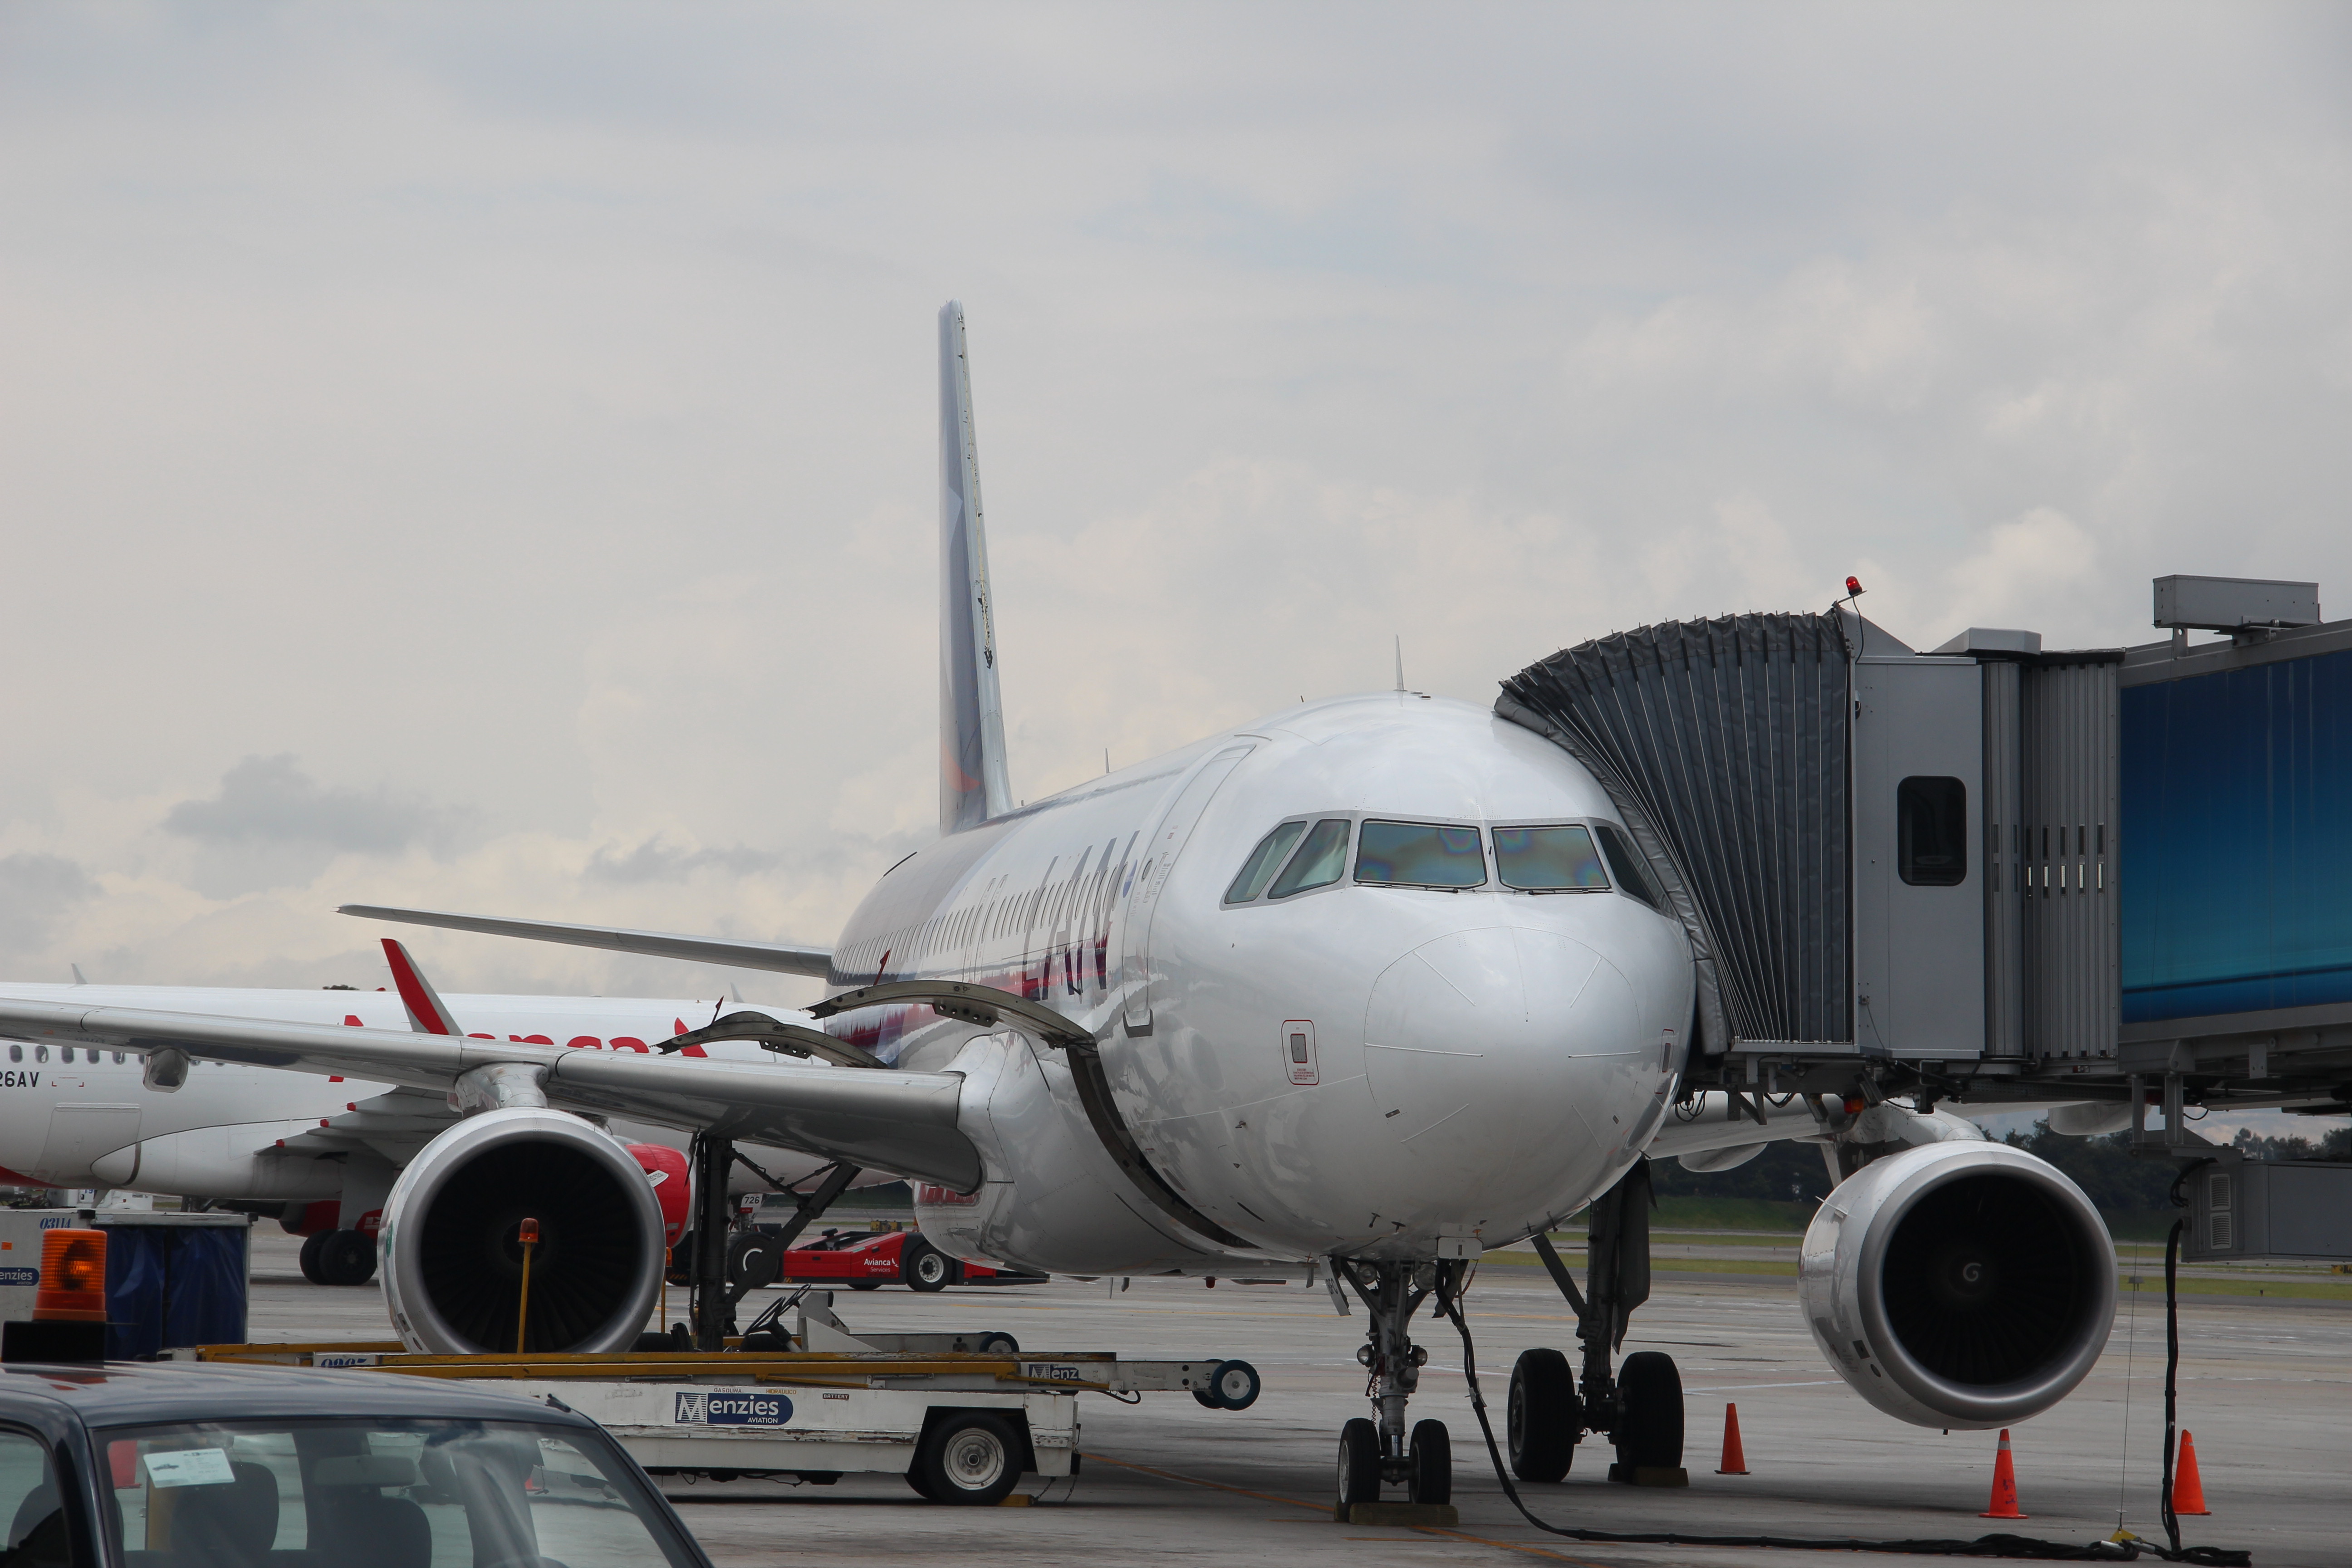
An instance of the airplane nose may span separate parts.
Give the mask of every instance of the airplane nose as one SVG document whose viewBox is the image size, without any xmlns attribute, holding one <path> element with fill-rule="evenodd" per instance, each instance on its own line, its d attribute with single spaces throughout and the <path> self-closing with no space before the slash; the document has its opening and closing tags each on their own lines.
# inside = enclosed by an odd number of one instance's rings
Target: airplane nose
<svg viewBox="0 0 2352 1568">
<path fill-rule="evenodd" d="M 1459 1176 L 1480 1173 L 1516 1187 L 1547 1151 L 1622 1140 L 1623 1107 L 1612 1111 L 1611 1080 L 1639 1061 L 1654 1062 L 1657 1053 L 1645 1047 L 1640 1007 L 1627 978 L 1593 948 L 1558 931 L 1505 925 L 1450 932 L 1420 944 L 1384 969 L 1372 986 L 1366 1027 L 1367 1079 L 1382 1124 L 1412 1156 Z M 1589 1138 L 1560 1137 L 1581 1121 Z"/>
</svg>

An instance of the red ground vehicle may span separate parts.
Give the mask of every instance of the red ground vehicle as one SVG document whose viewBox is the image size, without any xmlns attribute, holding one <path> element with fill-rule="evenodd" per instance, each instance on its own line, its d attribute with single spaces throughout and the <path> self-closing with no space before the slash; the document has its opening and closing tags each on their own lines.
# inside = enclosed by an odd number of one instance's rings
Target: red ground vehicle
<svg viewBox="0 0 2352 1568">
<path fill-rule="evenodd" d="M 840 1282 L 854 1289 L 872 1289 L 895 1281 L 919 1292 L 935 1291 L 958 1283 L 1031 1283 L 1043 1281 L 1045 1276 L 963 1262 L 936 1249 L 917 1232 L 905 1230 L 874 1232 L 828 1229 L 816 1238 L 785 1250 L 781 1279 L 788 1282 Z"/>
</svg>

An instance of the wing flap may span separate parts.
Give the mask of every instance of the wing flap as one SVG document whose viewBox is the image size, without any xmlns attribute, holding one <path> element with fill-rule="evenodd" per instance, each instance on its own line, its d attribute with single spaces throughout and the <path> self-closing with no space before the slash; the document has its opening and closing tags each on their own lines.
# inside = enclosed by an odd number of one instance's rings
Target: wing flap
<svg viewBox="0 0 2352 1568">
<path fill-rule="evenodd" d="M 812 944 L 753 942 L 729 939 L 368 905 L 344 905 L 337 912 L 357 917 L 603 949 L 616 952 L 827 978 L 831 972 L 832 948 Z"/>
</svg>

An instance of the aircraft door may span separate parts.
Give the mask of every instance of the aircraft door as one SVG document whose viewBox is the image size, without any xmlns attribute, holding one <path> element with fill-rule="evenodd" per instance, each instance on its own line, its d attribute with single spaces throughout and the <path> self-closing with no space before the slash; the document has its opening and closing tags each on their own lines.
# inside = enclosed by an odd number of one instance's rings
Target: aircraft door
<svg viewBox="0 0 2352 1568">
<path fill-rule="evenodd" d="M 1126 1027 L 1131 1035 L 1150 1032 L 1152 1017 L 1150 984 L 1151 976 L 1150 937 L 1153 916 L 1173 865 L 1212 797 L 1240 760 L 1255 748 L 1250 744 L 1236 744 L 1217 752 L 1187 781 L 1149 839 L 1139 850 L 1137 877 L 1125 903 L 1119 941 Z"/>
</svg>

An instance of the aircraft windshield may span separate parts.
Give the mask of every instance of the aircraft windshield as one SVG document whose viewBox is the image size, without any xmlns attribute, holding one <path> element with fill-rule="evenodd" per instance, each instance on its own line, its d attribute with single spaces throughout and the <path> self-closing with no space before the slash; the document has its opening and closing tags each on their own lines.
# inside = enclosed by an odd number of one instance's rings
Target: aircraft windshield
<svg viewBox="0 0 2352 1568">
<path fill-rule="evenodd" d="M 1480 833 L 1476 827 L 1367 820 L 1360 835 L 1355 876 L 1357 883 L 1454 889 L 1481 886 L 1487 880 Z"/>
<path fill-rule="evenodd" d="M 1604 890 L 1610 886 L 1588 829 L 1580 825 L 1543 827 L 1499 827 L 1493 831 L 1499 879 L 1507 887 L 1534 892 Z"/>
<path fill-rule="evenodd" d="M 1279 899 L 1338 881 L 1345 868 L 1351 823 L 1343 818 L 1318 821 L 1270 890 L 1269 898 Z"/>
<path fill-rule="evenodd" d="M 1226 904 L 1246 903 L 1257 898 L 1283 859 L 1307 828 L 1306 822 L 1283 823 L 1259 842 L 1223 897 Z"/>
<path fill-rule="evenodd" d="M 1619 888 L 1654 909 L 1663 909 L 1663 900 L 1634 847 L 1620 830 L 1605 823 L 1597 826 L 1601 845 Z"/>
</svg>

